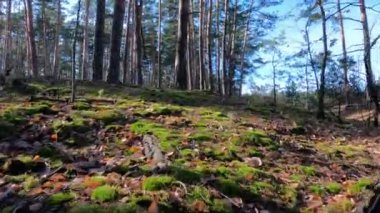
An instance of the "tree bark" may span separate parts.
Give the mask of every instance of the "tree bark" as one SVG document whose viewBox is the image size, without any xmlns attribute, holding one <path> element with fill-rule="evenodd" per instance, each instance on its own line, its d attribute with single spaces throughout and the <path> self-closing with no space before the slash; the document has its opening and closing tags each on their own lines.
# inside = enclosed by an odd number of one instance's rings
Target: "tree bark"
<svg viewBox="0 0 380 213">
<path fill-rule="evenodd" d="M 228 82 L 228 94 L 230 97 L 233 93 L 234 87 L 235 67 L 235 43 L 237 23 L 237 19 L 238 1 L 236 0 L 235 1 L 234 13 L 233 18 L 233 28 L 231 32 L 230 41 L 230 46 L 229 44 L 230 49 L 229 58 L 229 63 Z"/>
<path fill-rule="evenodd" d="M 187 30 L 189 12 L 189 0 L 179 0 L 179 12 L 178 25 L 177 38 L 176 49 L 175 66 L 175 70 L 177 78 L 176 79 L 176 87 L 180 89 L 185 89 L 187 88 L 187 84 L 188 78 L 187 80 L 186 63 L 186 55 Z"/>
<path fill-rule="evenodd" d="M 82 79 L 84 80 L 88 80 L 88 59 L 89 61 L 88 52 L 89 41 L 88 32 L 88 27 L 90 6 L 90 0 L 86 0 L 85 3 L 85 16 L 84 20 L 83 39 L 83 43 L 82 62 L 82 69 L 81 67 L 82 73 Z"/>
<path fill-rule="evenodd" d="M 71 92 L 71 100 L 72 104 L 75 100 L 76 88 L 76 82 L 75 84 L 76 78 L 76 48 L 77 38 L 79 27 L 79 22 L 81 6 L 81 0 L 78 0 L 78 7 L 77 11 L 76 22 L 74 33 L 73 43 L 72 48 L 72 63 L 71 82 L 71 87 L 72 85 Z"/>
<path fill-rule="evenodd" d="M 204 19 L 204 11 L 203 13 L 204 7 L 204 0 L 200 0 L 199 5 L 199 42 L 198 40 L 199 44 L 199 77 L 200 75 L 199 82 L 199 89 L 202 90 L 204 89 L 204 77 L 205 79 L 204 70 L 204 45 L 203 47 L 204 41 L 204 34 L 203 30 L 204 26 L 203 27 Z"/>
<path fill-rule="evenodd" d="M 227 75 L 227 60 L 226 62 L 227 56 L 227 49 L 226 45 L 227 41 L 227 36 L 228 18 L 229 0 L 225 0 L 224 5 L 224 9 L 225 13 L 224 22 L 223 36 L 222 49 L 222 61 L 223 59 L 222 70 L 221 80 L 222 94 L 223 96 L 226 95 L 226 91 Z"/>
<path fill-rule="evenodd" d="M 60 57 L 60 49 L 59 42 L 60 38 L 61 22 L 61 0 L 57 0 L 57 16 L 55 34 L 54 43 L 54 47 L 53 66 L 53 73 L 54 77 L 58 79 L 59 78 L 58 71 L 59 73 Z"/>
<path fill-rule="evenodd" d="M 322 21 L 323 41 L 323 50 L 324 50 L 321 64 L 320 85 L 319 91 L 318 94 L 318 108 L 317 117 L 321 119 L 325 119 L 325 113 L 324 108 L 325 108 L 324 104 L 325 88 L 325 73 L 327 64 L 328 56 L 327 31 L 326 20 L 326 16 L 324 7 L 323 2 L 322 0 L 318 0 L 318 5 L 320 9 Z"/>
<path fill-rule="evenodd" d="M 42 22 L 43 39 L 42 40 L 43 44 L 44 60 L 44 74 L 45 76 L 51 74 L 50 66 L 50 62 L 48 50 L 48 39 L 46 21 L 46 0 L 42 0 L 41 10 Z"/>
<path fill-rule="evenodd" d="M 110 63 L 107 82 L 110 83 L 115 83 L 113 84 L 119 83 L 120 69 L 120 49 L 122 37 L 123 25 L 125 9 L 125 0 L 116 0 L 114 3 L 114 8 L 113 21 L 112 28 L 110 58 Z"/>
<path fill-rule="evenodd" d="M 344 24 L 344 20 L 343 13 L 341 9 L 341 4 L 340 0 L 337 0 L 338 15 L 340 28 L 341 41 L 342 43 L 343 57 L 342 62 L 344 74 L 344 90 L 345 104 L 347 105 L 349 104 L 349 100 L 350 88 L 348 77 L 348 61 L 346 45 L 345 32 Z"/>
<path fill-rule="evenodd" d="M 142 24 L 141 20 L 142 14 L 142 8 L 143 8 L 142 4 L 142 0 L 136 0 L 134 5 L 135 7 L 135 24 L 134 39 L 135 43 L 134 48 L 134 58 L 135 56 L 134 63 L 134 69 L 136 73 L 137 71 L 137 85 L 141 86 L 142 84 L 143 86 L 142 64 Z"/>
<path fill-rule="evenodd" d="M 241 59 L 240 68 L 241 73 L 240 77 L 239 88 L 239 96 L 242 96 L 242 88 L 244 81 L 244 66 L 245 54 L 248 37 L 249 28 L 251 16 L 253 11 L 254 1 L 255 0 L 251 0 L 251 1 L 248 14 L 244 33 L 243 44 Z"/>
<path fill-rule="evenodd" d="M 129 0 L 128 2 L 128 6 L 126 22 L 125 45 L 124 53 L 123 68 L 123 83 L 126 84 L 127 82 L 127 75 L 129 68 L 128 58 L 129 54 L 130 44 L 129 40 L 130 34 L 130 17 L 132 1 L 134 0 Z"/>
<path fill-rule="evenodd" d="M 219 0 L 217 0 L 216 3 L 216 27 L 217 35 L 216 40 L 217 38 L 216 45 L 216 69 L 217 81 L 218 93 L 221 94 L 222 94 L 221 80 L 220 65 L 220 39 L 219 32 L 220 34 L 219 15 L 220 13 Z"/>
<path fill-rule="evenodd" d="M 157 50 L 158 54 L 157 58 L 157 62 L 158 68 L 157 66 L 158 74 L 158 82 L 157 87 L 160 88 L 162 87 L 162 78 L 161 61 L 161 26 L 161 20 L 162 16 L 161 7 L 161 0 L 158 0 L 158 28 L 157 33 L 158 31 L 157 46 Z"/>
<path fill-rule="evenodd" d="M 13 1 L 9 0 L 7 2 L 7 10 L 6 15 L 7 13 L 6 30 L 6 34 L 5 53 L 5 58 L 4 63 L 5 63 L 3 72 L 6 76 L 8 70 L 9 71 L 12 70 L 13 66 L 11 65 L 12 47 L 12 34 L 11 36 L 12 30 L 12 2 Z"/>
<path fill-rule="evenodd" d="M 208 88 L 212 93 L 214 90 L 213 74 L 212 63 L 212 39 L 213 41 L 212 34 L 212 14 L 213 6 L 212 1 L 214 0 L 209 0 L 208 20 L 207 37 L 207 43 L 208 61 L 208 72 L 209 82 L 208 81 L 209 88 Z"/>
<path fill-rule="evenodd" d="M 29 55 L 30 59 L 29 60 L 30 64 L 29 67 L 34 78 L 38 76 L 37 58 L 36 45 L 34 36 L 33 15 L 32 0 L 24 0 L 25 7 L 26 11 L 26 17 L 27 33 L 27 37 L 29 45 L 29 49 L 30 53 Z"/>
<path fill-rule="evenodd" d="M 361 16 L 361 21 L 363 29 L 364 52 L 364 59 L 366 74 L 367 86 L 368 92 L 372 102 L 373 102 L 375 106 L 374 115 L 374 126 L 378 127 L 379 123 L 378 118 L 380 111 L 380 107 L 378 97 L 378 92 L 375 83 L 374 83 L 372 67 L 371 54 L 371 50 L 372 46 L 371 45 L 370 34 L 368 24 L 366 8 L 364 0 L 359 0 L 359 4 Z"/>
<path fill-rule="evenodd" d="M 103 78 L 103 67 L 104 45 L 104 36 L 105 14 L 105 0 L 97 0 L 97 7 L 96 22 L 95 31 L 94 48 L 93 69 L 93 81 L 101 81 Z"/>
</svg>

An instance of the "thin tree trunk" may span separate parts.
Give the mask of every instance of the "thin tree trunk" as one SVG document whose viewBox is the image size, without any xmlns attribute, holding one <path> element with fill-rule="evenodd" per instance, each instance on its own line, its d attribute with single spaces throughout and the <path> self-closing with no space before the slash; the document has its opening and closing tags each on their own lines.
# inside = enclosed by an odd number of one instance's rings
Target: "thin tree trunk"
<svg viewBox="0 0 380 213">
<path fill-rule="evenodd" d="M 318 0 L 318 5 L 320 9 L 322 21 L 323 41 L 323 50 L 324 50 L 321 64 L 320 85 L 319 91 L 318 94 L 318 110 L 317 117 L 321 119 L 325 119 L 325 114 L 324 110 L 325 106 L 324 106 L 325 86 L 325 73 L 327 64 L 328 56 L 327 31 L 326 20 L 326 16 L 322 0 Z"/>
<path fill-rule="evenodd" d="M 42 0 L 42 9 L 41 7 L 42 23 L 43 37 L 42 42 L 43 42 L 44 60 L 44 75 L 50 75 L 51 73 L 50 66 L 50 62 L 48 50 L 48 39 L 46 21 L 46 0 Z"/>
<path fill-rule="evenodd" d="M 203 42 L 204 42 L 203 38 L 204 34 L 203 30 L 204 26 L 203 25 L 204 19 L 203 15 L 204 17 L 203 9 L 204 11 L 204 0 L 200 0 L 199 5 L 199 35 L 198 39 L 199 37 L 198 43 L 199 41 L 199 77 L 200 75 L 199 82 L 199 89 L 202 90 L 204 89 L 204 49 Z"/>
<path fill-rule="evenodd" d="M 239 90 L 239 96 L 242 96 L 242 90 L 244 79 L 244 66 L 245 54 L 248 37 L 249 28 L 251 16 L 253 11 L 254 1 L 255 0 L 251 0 L 250 6 L 249 8 L 249 12 L 247 18 L 245 32 L 244 30 L 243 46 L 242 51 L 240 68 L 241 72 Z"/>
<path fill-rule="evenodd" d="M 375 83 L 374 84 L 371 56 L 371 49 L 372 47 L 370 38 L 370 34 L 368 24 L 366 8 L 364 0 L 359 0 L 359 4 L 361 16 L 361 21 L 363 29 L 364 52 L 364 59 L 366 74 L 366 76 L 368 92 L 372 102 L 375 104 L 374 117 L 374 126 L 378 127 L 379 123 L 378 118 L 380 111 L 380 107 L 378 97 L 378 92 Z"/>
<path fill-rule="evenodd" d="M 24 0 L 25 7 L 26 11 L 27 34 L 29 46 L 30 48 L 30 63 L 31 63 L 29 67 L 30 67 L 34 78 L 38 76 L 37 57 L 36 45 L 34 35 L 33 16 L 32 0 Z"/>
<path fill-rule="evenodd" d="M 90 0 L 86 0 L 85 3 L 85 16 L 84 20 L 83 39 L 83 43 L 82 62 L 82 69 L 81 67 L 82 73 L 82 79 L 84 80 L 88 80 L 89 73 L 88 68 L 89 65 L 88 60 L 89 60 L 88 53 L 89 40 L 88 31 L 88 27 L 90 6 Z"/>
<path fill-rule="evenodd" d="M 13 67 L 11 64 L 12 45 L 12 34 L 11 36 L 12 30 L 12 2 L 13 1 L 9 0 L 7 2 L 7 11 L 6 32 L 5 54 L 5 58 L 4 62 L 5 62 L 4 68 L 4 72 L 2 72 L 6 75 L 9 70 L 9 72 L 11 71 Z"/>
<path fill-rule="evenodd" d="M 61 0 L 57 0 L 57 17 L 54 42 L 54 47 L 53 66 L 53 74 L 58 80 L 58 76 L 60 61 L 60 49 L 59 42 L 60 38 L 61 22 Z"/>
<path fill-rule="evenodd" d="M 97 11 L 96 18 L 95 35 L 94 48 L 93 69 L 93 81 L 101 81 L 103 78 L 103 68 L 104 46 L 104 36 L 105 14 L 105 0 L 97 0 Z"/>
<path fill-rule="evenodd" d="M 227 61 L 226 63 L 227 55 L 227 49 L 226 45 L 227 41 L 227 36 L 228 18 L 229 0 L 225 0 L 224 5 L 224 9 L 225 13 L 224 22 L 223 36 L 222 49 L 222 58 L 223 62 L 222 69 L 222 79 L 221 77 L 222 85 L 222 94 L 223 96 L 226 95 L 226 91 L 227 73 Z"/>
<path fill-rule="evenodd" d="M 235 68 L 235 40 L 236 36 L 237 18 L 238 2 L 239 1 L 235 0 L 235 4 L 233 20 L 233 28 L 231 32 L 232 35 L 230 37 L 230 46 L 229 60 L 228 87 L 228 94 L 230 97 L 233 93 L 234 86 Z"/>
<path fill-rule="evenodd" d="M 135 28 L 134 37 L 135 41 L 134 52 L 135 56 L 134 65 L 134 69 L 136 73 L 137 71 L 137 85 L 141 86 L 142 85 L 143 85 L 142 64 L 142 33 L 141 35 L 142 29 L 141 23 L 142 11 L 142 0 L 136 0 L 135 5 Z"/>
<path fill-rule="evenodd" d="M 187 75 L 188 83 L 187 88 L 188 90 L 192 90 L 192 77 L 191 73 L 192 67 L 192 57 L 191 40 L 191 36 L 187 36 Z M 188 26 L 188 31 L 191 32 L 191 27 L 189 23 Z"/>
<path fill-rule="evenodd" d="M 129 54 L 129 49 L 130 44 L 129 40 L 130 30 L 130 17 L 132 1 L 134 0 L 129 0 L 128 2 L 128 6 L 126 22 L 125 45 L 124 53 L 123 68 L 123 83 L 126 84 L 127 82 L 127 75 L 129 68 L 128 58 Z"/>
<path fill-rule="evenodd" d="M 348 77 L 348 61 L 346 45 L 345 32 L 344 24 L 344 20 L 343 13 L 341 9 L 341 5 L 340 0 L 337 0 L 337 4 L 339 19 L 340 28 L 341 36 L 342 47 L 343 53 L 343 58 L 342 62 L 344 73 L 344 88 L 345 104 L 348 105 L 349 103 L 349 94 L 350 88 Z"/>
<path fill-rule="evenodd" d="M 110 63 L 107 82 L 110 83 L 115 83 L 113 84 L 119 83 L 120 73 L 120 49 L 122 37 L 123 25 L 125 10 L 125 0 L 116 0 L 114 4 L 113 24 L 112 25 L 111 47 L 110 54 Z"/>
<path fill-rule="evenodd" d="M 272 58 L 272 66 L 273 80 L 272 78 L 273 82 L 273 103 L 276 108 L 277 105 L 277 98 L 276 81 L 277 75 L 276 70 L 275 57 L 275 53 L 273 53 Z"/>
<path fill-rule="evenodd" d="M 216 29 L 217 33 L 216 50 L 216 66 L 217 82 L 218 90 L 219 94 L 222 94 L 221 80 L 220 65 L 220 35 L 219 15 L 220 13 L 219 0 L 217 0 L 216 3 Z"/>
<path fill-rule="evenodd" d="M 311 47 L 310 37 L 309 32 L 310 19 L 309 19 L 306 24 L 305 27 L 305 37 L 307 44 L 308 53 L 310 62 L 310 65 L 313 71 L 316 84 L 316 85 L 318 92 L 320 88 L 319 83 L 317 71 L 313 57 Z"/>
<path fill-rule="evenodd" d="M 157 46 L 157 50 L 158 54 L 157 58 L 157 62 L 158 68 L 157 66 L 158 74 L 158 83 L 157 87 L 160 88 L 162 87 L 162 78 L 161 61 L 161 26 L 161 20 L 162 16 L 161 7 L 161 0 L 158 0 L 158 28 L 157 33 L 158 31 Z"/>
<path fill-rule="evenodd" d="M 71 100 L 72 104 L 75 100 L 76 88 L 76 82 L 75 84 L 76 76 L 76 46 L 78 33 L 79 27 L 79 22 L 81 6 L 81 0 L 78 0 L 78 7 L 77 11 L 76 24 L 74 34 L 72 50 L 72 63 L 71 82 L 72 86 L 71 95 Z"/>
<path fill-rule="evenodd" d="M 196 43 L 195 36 L 195 32 L 193 10 L 193 0 L 190 0 L 189 13 L 189 21 L 190 33 L 189 37 L 191 37 L 190 40 L 189 44 L 193 44 L 189 46 L 191 52 L 190 57 L 191 55 L 190 60 L 192 64 L 192 65 L 188 71 L 187 69 L 188 76 L 192 76 L 191 77 L 188 81 L 188 90 L 192 90 L 192 89 L 197 87 L 197 82 L 199 82 L 199 76 L 197 70 L 198 72 L 199 63 L 198 65 L 199 60 L 197 59 L 197 55 L 195 47 L 195 41 Z M 196 72 L 192 71 L 196 70 Z"/>
<path fill-rule="evenodd" d="M 208 17 L 207 40 L 208 38 L 207 43 L 208 61 L 208 71 L 209 78 L 208 82 L 209 88 L 208 88 L 212 93 L 214 90 L 213 74 L 212 63 L 212 23 L 212 14 L 213 6 L 212 1 L 214 0 L 209 0 L 209 6 Z"/>
<path fill-rule="evenodd" d="M 187 36 L 188 32 L 187 31 L 189 12 L 189 1 L 187 0 L 180 0 L 179 3 L 179 10 L 177 38 L 176 49 L 175 65 L 176 81 L 176 86 L 180 89 L 185 89 L 187 88 L 187 84 L 188 78 L 187 80 L 186 63 L 186 52 Z"/>
</svg>

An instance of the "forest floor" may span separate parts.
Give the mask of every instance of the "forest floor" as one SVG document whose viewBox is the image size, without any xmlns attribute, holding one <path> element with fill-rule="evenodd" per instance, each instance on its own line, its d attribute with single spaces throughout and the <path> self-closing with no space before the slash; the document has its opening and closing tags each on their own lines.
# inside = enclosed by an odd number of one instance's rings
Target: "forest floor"
<svg viewBox="0 0 380 213">
<path fill-rule="evenodd" d="M 78 87 L 78 101 L 72 105 L 64 101 L 69 94 L 64 85 L 51 87 L 47 84 L 34 83 L 21 90 L 27 95 L 11 89 L 0 93 L 0 212 L 146 212 L 150 213 L 163 212 L 333 212 L 342 213 L 363 209 L 369 201 L 379 177 L 380 155 L 380 132 L 375 129 L 368 129 L 358 123 L 338 123 L 334 121 L 316 121 L 312 113 L 280 105 L 277 109 L 260 101 L 235 99 L 227 100 L 202 92 L 188 92 L 141 89 L 128 87 L 84 84 Z M 145 138 L 150 138 L 154 145 L 156 136 L 160 150 L 150 155 L 147 150 Z M 39 93 L 41 97 L 34 96 L 33 100 L 28 100 L 31 93 Z M 52 93 L 53 97 L 45 98 Z"/>
</svg>

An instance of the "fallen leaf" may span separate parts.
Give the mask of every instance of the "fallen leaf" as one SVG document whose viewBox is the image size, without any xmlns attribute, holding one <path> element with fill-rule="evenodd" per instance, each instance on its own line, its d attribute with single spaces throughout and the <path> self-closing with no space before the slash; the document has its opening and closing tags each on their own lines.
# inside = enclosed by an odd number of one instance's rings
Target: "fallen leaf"
<svg viewBox="0 0 380 213">
<path fill-rule="evenodd" d="M 156 201 L 153 201 L 150 205 L 148 209 L 148 213 L 158 213 L 160 212 L 159 207 Z"/>
<path fill-rule="evenodd" d="M 193 205 L 194 210 L 197 212 L 205 212 L 206 208 L 206 204 L 202 201 L 200 200 L 196 200 L 194 204 Z"/>
<path fill-rule="evenodd" d="M 57 142 L 58 140 L 58 135 L 59 134 L 56 133 L 52 134 L 50 138 L 52 142 Z"/>
</svg>

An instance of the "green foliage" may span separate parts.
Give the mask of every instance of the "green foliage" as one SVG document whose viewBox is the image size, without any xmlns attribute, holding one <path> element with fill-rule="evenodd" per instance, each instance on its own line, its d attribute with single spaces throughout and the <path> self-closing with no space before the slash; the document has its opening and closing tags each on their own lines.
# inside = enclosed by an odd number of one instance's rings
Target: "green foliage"
<svg viewBox="0 0 380 213">
<path fill-rule="evenodd" d="M 315 168 L 311 166 L 301 166 L 301 169 L 304 174 L 308 176 L 315 176 L 317 172 Z"/>
<path fill-rule="evenodd" d="M 91 108 L 91 105 L 87 102 L 79 101 L 74 103 L 72 108 L 76 110 L 87 110 Z"/>
<path fill-rule="evenodd" d="M 354 207 L 353 203 L 348 199 L 344 199 L 330 204 L 325 208 L 325 212 L 330 213 L 346 213 L 351 212 Z"/>
<path fill-rule="evenodd" d="M 174 130 L 165 127 L 159 124 L 144 120 L 141 120 L 134 123 L 130 126 L 130 130 L 135 133 L 140 135 L 149 134 L 149 133 L 154 135 L 159 139 L 160 143 L 160 148 L 164 150 L 164 151 L 168 151 L 178 145 L 181 140 L 181 138 L 179 134 Z"/>
<path fill-rule="evenodd" d="M 227 201 L 219 199 L 214 199 L 212 204 L 210 208 L 212 212 L 219 213 L 232 213 L 233 211 L 232 207 L 227 202 Z"/>
<path fill-rule="evenodd" d="M 336 182 L 332 182 L 327 184 L 326 185 L 325 187 L 328 192 L 334 194 L 338 194 L 342 189 L 342 185 Z"/>
<path fill-rule="evenodd" d="M 143 182 L 143 189 L 149 191 L 153 191 L 160 190 L 164 189 L 168 187 L 173 183 L 175 179 L 169 176 L 150 176 L 152 177 L 147 177 Z"/>
<path fill-rule="evenodd" d="M 119 121 L 124 119 L 124 116 L 118 111 L 117 110 L 105 109 L 106 110 L 92 111 L 79 111 L 78 113 L 81 115 L 86 118 L 90 118 L 95 120 L 104 122 L 106 125 L 114 122 Z"/>
<path fill-rule="evenodd" d="M 243 193 L 243 191 L 237 182 L 229 179 L 219 178 L 216 183 L 216 187 L 222 192 L 227 195 L 232 196 L 241 196 Z"/>
<path fill-rule="evenodd" d="M 209 141 L 213 140 L 214 136 L 213 137 L 212 133 L 203 131 L 201 132 L 197 132 L 189 137 L 189 140 L 193 140 L 198 142 L 205 141 Z"/>
<path fill-rule="evenodd" d="M 370 179 L 365 178 L 358 180 L 356 183 L 349 187 L 348 191 L 352 194 L 359 194 L 366 188 L 371 185 L 372 185 L 372 180 Z"/>
<path fill-rule="evenodd" d="M 27 176 L 23 183 L 23 187 L 25 191 L 28 191 L 33 188 L 39 184 L 39 179 L 33 176 Z"/>
<path fill-rule="evenodd" d="M 249 145 L 262 146 L 267 147 L 265 146 L 270 146 L 274 145 L 273 141 L 264 131 L 257 129 L 255 130 L 250 131 L 243 133 L 240 137 L 240 139 L 235 140 L 235 143 L 238 145 L 249 144 Z"/>
<path fill-rule="evenodd" d="M 206 187 L 202 186 L 195 186 L 191 191 L 189 195 L 189 196 L 191 199 L 192 200 L 202 200 L 206 203 L 211 203 L 211 195 L 209 191 Z"/>
<path fill-rule="evenodd" d="M 75 197 L 76 196 L 75 193 L 71 192 L 60 192 L 62 193 L 57 193 L 50 196 L 48 200 L 48 203 L 51 205 L 57 205 L 73 200 Z"/>
<path fill-rule="evenodd" d="M 275 189 L 275 187 L 269 183 L 266 182 L 256 181 L 250 185 L 250 192 L 255 195 L 260 195 L 265 191 L 274 191 Z"/>
<path fill-rule="evenodd" d="M 107 185 L 102 185 L 104 186 L 100 186 L 93 190 L 93 191 L 91 195 L 91 199 L 97 201 L 104 202 L 113 201 L 117 198 L 118 194 L 117 188 L 113 186 Z"/>
<path fill-rule="evenodd" d="M 183 182 L 188 183 L 195 183 L 199 182 L 201 178 L 201 174 L 193 170 L 190 170 L 183 167 L 177 166 L 171 166 L 170 169 L 176 179 Z"/>
<path fill-rule="evenodd" d="M 308 187 L 308 188 L 311 193 L 321 196 L 324 192 L 324 190 L 323 186 L 322 186 L 318 184 L 315 184 Z"/>
</svg>

